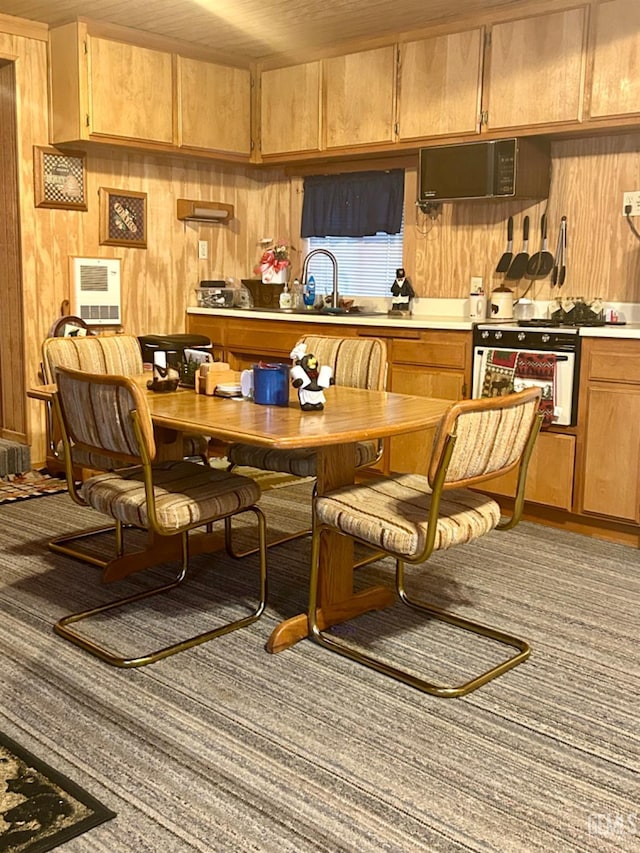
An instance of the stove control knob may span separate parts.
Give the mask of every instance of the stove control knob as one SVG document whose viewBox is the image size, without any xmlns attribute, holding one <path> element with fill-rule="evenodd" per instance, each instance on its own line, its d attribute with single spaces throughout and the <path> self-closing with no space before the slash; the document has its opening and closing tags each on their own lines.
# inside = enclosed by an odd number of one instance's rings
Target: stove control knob
<svg viewBox="0 0 640 853">
<path fill-rule="evenodd" d="M 489 332 L 486 330 L 485 330 L 481 332 L 481 336 L 483 339 L 487 339 L 489 336 Z"/>
<path fill-rule="evenodd" d="M 495 338 L 496 340 L 500 340 L 502 337 L 502 332 L 498 330 L 498 331 L 495 332 Z"/>
<path fill-rule="evenodd" d="M 522 332 L 519 332 L 517 336 L 517 339 L 520 341 L 524 341 L 526 337 L 526 333 Z"/>
<path fill-rule="evenodd" d="M 543 334 L 542 333 L 541 339 L 543 343 L 547 343 L 550 339 L 550 338 L 549 334 L 545 334 L 547 333 Z"/>
</svg>

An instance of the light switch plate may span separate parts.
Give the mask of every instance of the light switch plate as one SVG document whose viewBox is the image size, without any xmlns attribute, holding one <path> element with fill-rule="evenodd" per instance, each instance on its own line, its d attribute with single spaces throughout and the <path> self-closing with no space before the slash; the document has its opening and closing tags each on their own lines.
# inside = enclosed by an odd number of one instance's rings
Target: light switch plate
<svg viewBox="0 0 640 853">
<path fill-rule="evenodd" d="M 208 258 L 208 241 L 204 240 L 198 240 L 198 258 L 204 260 Z"/>
</svg>

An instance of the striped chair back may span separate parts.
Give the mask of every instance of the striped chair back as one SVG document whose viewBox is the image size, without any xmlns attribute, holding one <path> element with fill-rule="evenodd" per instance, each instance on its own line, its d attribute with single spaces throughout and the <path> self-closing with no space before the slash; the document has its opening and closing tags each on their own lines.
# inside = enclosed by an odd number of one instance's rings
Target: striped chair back
<svg viewBox="0 0 640 853">
<path fill-rule="evenodd" d="M 95 374 L 132 375 L 143 374 L 143 362 L 141 350 L 137 337 L 129 335 L 100 335 L 80 337 L 59 337 L 47 338 L 43 344 L 43 363 L 45 382 L 50 383 L 55 382 L 55 371 L 57 367 L 65 367 Z"/>
<path fill-rule="evenodd" d="M 72 444 L 85 452 L 107 455 L 125 465 L 140 464 L 146 460 L 152 460 L 156 453 L 152 422 L 144 391 L 129 377 L 86 372 L 58 367 L 56 374 L 57 389 L 56 397 L 64 433 Z M 140 428 L 141 444 L 138 440 L 132 417 L 133 410 L 137 413 L 137 418 Z"/>
<path fill-rule="evenodd" d="M 378 338 L 340 338 L 327 336 L 307 335 L 299 339 L 298 343 L 305 343 L 307 353 L 313 353 L 318 360 L 319 365 L 327 365 L 332 367 L 334 380 L 336 385 L 376 390 L 384 390 L 386 381 L 387 355 L 386 341 Z"/>
<path fill-rule="evenodd" d="M 530 388 L 520 392 L 499 397 L 460 401 L 454 404 L 443 417 L 436 434 L 429 469 L 429 482 L 433 488 L 438 473 L 445 461 L 445 454 L 450 435 L 455 437 L 455 445 L 446 472 L 443 485 L 445 489 L 458 488 L 476 483 L 507 472 L 515 468 L 519 463 L 532 430 L 537 428 L 536 418 L 541 392 L 539 388 Z"/>
</svg>

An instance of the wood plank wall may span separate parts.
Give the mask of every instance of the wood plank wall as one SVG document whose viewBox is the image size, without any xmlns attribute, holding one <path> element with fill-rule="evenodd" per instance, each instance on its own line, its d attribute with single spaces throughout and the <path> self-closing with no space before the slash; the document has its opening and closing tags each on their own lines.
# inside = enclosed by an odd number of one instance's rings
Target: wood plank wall
<svg viewBox="0 0 640 853">
<path fill-rule="evenodd" d="M 552 177 L 549 200 L 537 203 L 508 201 L 444 204 L 439 216 L 433 221 L 407 204 L 406 219 L 409 224 L 406 243 L 409 250 L 405 260 L 407 271 L 413 268 L 413 282 L 418 295 L 460 297 L 469 293 L 469 280 L 472 275 L 484 277 L 486 292 L 501 284 L 502 275 L 495 273 L 495 266 L 506 246 L 506 220 L 513 214 L 515 223 L 514 251 L 520 251 L 522 244 L 522 219 L 528 213 L 531 222 L 530 253 L 539 250 L 539 217 L 547 209 L 549 225 L 549 251 L 555 252 L 560 217 L 566 214 L 568 224 L 567 275 L 562 294 L 620 302 L 640 302 L 640 242 L 632 233 L 622 212 L 623 192 L 640 189 L 640 132 L 551 142 Z M 545 301 L 559 294 L 546 279 L 535 283 L 527 296 Z M 408 178 L 407 201 L 415 199 L 416 174 L 412 171 Z M 524 280 L 515 290 L 520 295 L 528 282 Z"/>
<path fill-rule="evenodd" d="M 300 255 L 299 227 L 302 195 L 300 178 L 288 179 L 281 170 L 230 166 L 211 161 L 186 160 L 94 147 L 87 155 L 87 212 L 34 208 L 33 146 L 48 144 L 46 46 L 43 37 L 0 32 L 0 59 L 15 60 L 22 281 L 11 293 L 23 306 L 22 330 L 15 331 L 20 320 L 1 314 L 0 332 L 24 340 L 24 366 L 18 385 L 19 397 L 38 380 L 41 342 L 65 299 L 70 299 L 69 256 L 122 258 L 123 328 L 132 334 L 183 332 L 185 307 L 196 302 L 194 290 L 201 278 L 247 277 L 259 257 L 258 239 L 267 236 L 292 240 Z M 640 189 L 640 132 L 552 142 L 553 178 L 548 207 L 550 222 L 550 248 L 553 252 L 560 215 L 568 216 L 568 272 L 564 295 L 602 296 L 605 300 L 640 302 L 640 246 L 621 214 L 623 191 Z M 415 171 L 407 171 L 407 224 L 405 265 L 419 296 L 466 297 L 471 275 L 482 275 L 489 291 L 500 282 L 493 270 L 505 245 L 506 218 L 512 213 L 516 219 L 516 252 L 520 247 L 520 228 L 523 214 L 532 216 L 531 251 L 537 248 L 539 218 L 545 203 L 498 202 L 445 205 L 436 221 L 426 219 L 415 210 Z M 148 249 L 99 246 L 98 190 L 100 186 L 148 193 Z M 176 199 L 180 197 L 233 203 L 237 216 L 231 224 L 183 224 L 176 219 Z M 34 460 L 44 459 L 44 417 L 40 403 L 26 403 L 26 429 Z M 553 295 L 547 281 L 535 284 L 532 294 L 539 299 Z M 198 261 L 197 240 L 209 240 L 209 261 Z M 0 366 L 2 381 L 18 381 L 4 362 Z M 294 258 L 294 273 L 300 269 L 299 257 Z"/>
</svg>

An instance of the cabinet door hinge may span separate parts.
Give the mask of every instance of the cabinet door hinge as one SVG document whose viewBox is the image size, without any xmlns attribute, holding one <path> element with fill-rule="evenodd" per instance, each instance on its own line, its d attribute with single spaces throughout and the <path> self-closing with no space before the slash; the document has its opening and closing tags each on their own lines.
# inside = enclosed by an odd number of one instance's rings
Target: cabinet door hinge
<svg viewBox="0 0 640 853">
<path fill-rule="evenodd" d="M 395 122 L 394 127 L 394 132 L 397 137 L 399 134 L 399 123 L 397 122 Z"/>
<path fill-rule="evenodd" d="M 88 43 L 86 39 L 82 41 L 83 46 L 83 50 L 85 55 L 88 54 Z"/>
<path fill-rule="evenodd" d="M 487 48 L 491 46 L 492 39 L 492 35 L 490 30 L 486 30 L 484 38 L 484 42 L 485 48 Z"/>
<path fill-rule="evenodd" d="M 479 119 L 479 124 L 482 125 L 488 125 L 488 110 L 484 110 L 480 112 Z"/>
<path fill-rule="evenodd" d="M 90 117 L 88 113 L 86 114 L 85 115 L 85 125 L 86 127 L 90 127 Z"/>
</svg>

